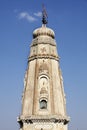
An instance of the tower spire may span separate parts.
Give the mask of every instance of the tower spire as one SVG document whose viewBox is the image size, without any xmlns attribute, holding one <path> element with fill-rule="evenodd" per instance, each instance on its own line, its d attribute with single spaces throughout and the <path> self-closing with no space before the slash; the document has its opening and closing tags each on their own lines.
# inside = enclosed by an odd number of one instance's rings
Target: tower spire
<svg viewBox="0 0 87 130">
<path fill-rule="evenodd" d="M 58 56 L 56 44 L 55 39 L 55 35 L 54 31 L 50 28 L 46 27 L 47 21 L 47 14 L 45 8 L 43 8 L 43 16 L 42 18 L 43 26 L 34 30 L 33 35 L 33 39 L 31 45 L 29 58 L 28 56 L 28 66 L 25 74 L 24 83 L 24 89 L 22 99 L 22 109 L 21 114 L 18 119 L 18 121 L 20 125 L 20 130 L 68 130 L 67 127 L 69 120 L 69 119 L 66 112 L 66 103 L 64 90 L 63 85 L 63 80 L 60 68 L 59 61 L 59 56 Z"/>
<path fill-rule="evenodd" d="M 46 25 L 48 22 L 48 18 L 46 10 L 44 4 L 42 6 L 42 24 Z"/>
</svg>

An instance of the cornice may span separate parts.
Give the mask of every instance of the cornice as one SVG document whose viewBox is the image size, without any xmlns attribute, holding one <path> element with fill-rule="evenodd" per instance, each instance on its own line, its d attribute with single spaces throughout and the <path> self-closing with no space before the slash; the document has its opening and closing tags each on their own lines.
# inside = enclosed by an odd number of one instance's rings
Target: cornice
<svg viewBox="0 0 87 130">
<path fill-rule="evenodd" d="M 52 43 L 43 42 L 37 43 L 36 44 L 35 42 L 31 44 L 31 47 L 41 44 L 46 44 L 54 46 L 56 46 L 56 44 Z"/>
<path fill-rule="evenodd" d="M 48 122 L 53 123 L 63 123 L 65 125 L 69 122 L 69 118 L 67 117 L 49 117 L 51 116 L 47 117 L 49 116 L 45 117 L 40 116 L 42 117 L 35 117 L 29 116 L 31 117 L 20 117 L 16 120 L 20 123 L 18 124 L 23 123 L 28 123 L 32 124 L 38 122 L 38 123 L 42 123 L 46 122 L 47 124 L 47 122 L 50 123 Z"/>
<path fill-rule="evenodd" d="M 35 46 L 39 44 L 48 44 L 54 46 L 56 46 L 56 43 L 54 39 L 45 38 L 45 39 L 41 37 L 42 38 L 38 37 L 40 38 L 33 39 L 31 46 L 31 47 L 34 46 Z"/>
<path fill-rule="evenodd" d="M 58 61 L 59 61 L 59 57 L 55 55 L 43 54 L 37 54 L 39 55 L 34 55 L 29 57 L 28 60 L 28 62 L 36 59 L 44 59 L 42 58 L 47 59 L 52 59 Z"/>
</svg>

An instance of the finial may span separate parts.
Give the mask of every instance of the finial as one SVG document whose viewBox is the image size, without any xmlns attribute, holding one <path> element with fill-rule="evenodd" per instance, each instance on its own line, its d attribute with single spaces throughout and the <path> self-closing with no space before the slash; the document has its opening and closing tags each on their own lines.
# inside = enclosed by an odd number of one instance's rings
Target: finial
<svg viewBox="0 0 87 130">
<path fill-rule="evenodd" d="M 48 20 L 48 18 L 46 10 L 43 4 L 42 6 L 42 10 L 43 8 L 42 13 L 42 22 L 43 24 L 47 24 L 48 22 L 47 18 Z"/>
</svg>

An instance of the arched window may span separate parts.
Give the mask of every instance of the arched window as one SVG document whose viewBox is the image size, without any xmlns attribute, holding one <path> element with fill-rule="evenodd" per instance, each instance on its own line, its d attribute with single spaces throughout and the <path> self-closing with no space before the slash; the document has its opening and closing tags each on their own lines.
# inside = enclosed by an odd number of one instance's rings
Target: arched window
<svg viewBox="0 0 87 130">
<path fill-rule="evenodd" d="M 47 101 L 43 99 L 43 100 L 40 101 L 40 109 L 47 109 Z"/>
</svg>

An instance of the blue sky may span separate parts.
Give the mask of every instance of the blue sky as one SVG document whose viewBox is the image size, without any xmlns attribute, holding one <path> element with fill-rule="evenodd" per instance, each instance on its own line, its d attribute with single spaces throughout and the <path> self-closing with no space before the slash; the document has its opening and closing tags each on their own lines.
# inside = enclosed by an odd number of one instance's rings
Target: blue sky
<svg viewBox="0 0 87 130">
<path fill-rule="evenodd" d="M 0 0 L 0 130 L 18 130 L 19 127 L 16 121 L 16 117 L 20 114 L 21 108 L 21 97 L 23 89 L 23 81 L 24 75 L 27 65 L 27 59 L 29 52 L 30 45 L 32 40 L 32 33 L 34 29 L 41 26 L 41 20 L 40 13 L 42 10 L 42 4 L 44 3 L 46 7 L 48 14 L 48 27 L 52 28 L 55 32 L 58 52 L 59 56 L 61 57 L 60 62 L 60 67 L 61 67 L 64 80 L 64 87 L 66 95 L 67 103 L 67 112 L 71 119 L 69 126 L 69 130 L 83 130 L 81 129 L 87 130 L 86 120 L 87 114 L 87 100 L 86 102 L 87 96 L 87 0 L 50 0 L 52 1 L 44 0 L 13 0 Z"/>
</svg>

